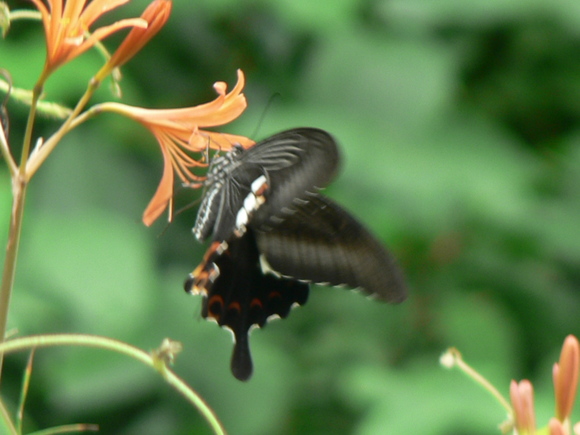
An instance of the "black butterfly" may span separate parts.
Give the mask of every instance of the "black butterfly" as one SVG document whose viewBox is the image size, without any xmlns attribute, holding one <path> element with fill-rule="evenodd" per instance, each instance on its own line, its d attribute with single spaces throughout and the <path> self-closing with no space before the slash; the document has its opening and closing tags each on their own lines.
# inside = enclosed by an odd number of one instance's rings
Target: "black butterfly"
<svg viewBox="0 0 580 435">
<path fill-rule="evenodd" d="M 340 161 L 337 145 L 332 136 L 322 130 L 311 128 L 300 128 L 282 132 L 268 138 L 246 150 L 238 147 L 215 159 L 209 168 L 206 188 L 193 231 L 198 240 L 211 239 L 212 243 L 203 260 L 185 283 L 186 292 L 204 295 L 202 315 L 233 331 L 235 343 L 231 364 L 233 375 L 240 380 L 248 380 L 253 371 L 248 334 L 253 324 L 262 328 L 271 316 L 286 317 L 294 304 L 302 305 L 308 300 L 309 282 L 330 285 L 342 285 L 353 288 L 360 288 L 367 294 L 388 302 L 396 303 L 405 300 L 406 291 L 402 275 L 393 258 L 376 239 L 351 215 L 330 199 L 318 192 L 335 177 Z"/>
</svg>

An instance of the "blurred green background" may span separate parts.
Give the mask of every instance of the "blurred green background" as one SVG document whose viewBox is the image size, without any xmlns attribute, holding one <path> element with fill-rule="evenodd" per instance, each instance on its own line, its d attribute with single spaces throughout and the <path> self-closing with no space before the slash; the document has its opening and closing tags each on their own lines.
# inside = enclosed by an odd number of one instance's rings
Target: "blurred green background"
<svg viewBox="0 0 580 435">
<path fill-rule="evenodd" d="M 409 279 L 410 298 L 395 307 L 373 302 L 354 292 L 315 287 L 306 306 L 252 334 L 255 374 L 249 383 L 238 383 L 229 372 L 230 334 L 200 317 L 200 299 L 183 293 L 183 279 L 199 263 L 205 249 L 191 235 L 196 208 L 180 213 L 168 228 L 162 221 L 146 229 L 139 220 L 161 177 L 161 154 L 152 136 L 143 127 L 115 115 L 99 116 L 65 138 L 32 182 L 27 207 L 20 259 L 9 324 L 21 335 L 54 332 L 79 332 L 111 336 L 150 350 L 167 336 L 184 344 L 174 370 L 205 398 L 231 434 L 493 434 L 506 416 L 502 408 L 465 376 L 439 367 L 438 358 L 448 346 L 458 346 L 467 360 L 507 395 L 509 380 L 527 378 L 535 382 L 538 423 L 544 426 L 553 412 L 551 369 L 566 334 L 580 335 L 580 2 L 569 0 L 351 0 L 175 1 L 173 16 L 159 35 L 123 69 L 123 103 L 159 108 L 196 105 L 214 99 L 213 82 L 223 80 L 234 86 L 237 67 L 246 72 L 248 109 L 240 119 L 222 130 L 259 139 L 286 128 L 310 125 L 328 130 L 340 140 L 344 156 L 343 171 L 327 192 L 365 222 L 395 254 Z M 152 372 L 129 359 L 97 350 L 60 348 L 37 351 L 25 421 L 28 430 L 75 422 L 98 423 L 105 434 L 210 434 L 201 416 Z M 19 21 L 0 45 L 0 67 L 10 70 L 17 87 L 32 87 L 43 65 L 45 49 L 40 26 Z M 102 61 L 91 51 L 57 73 L 46 87 L 47 98 L 72 106 Z M 26 355 L 10 355 L 3 378 L 3 398 L 14 408 Z M 0 195 L 1 240 L 6 238 L 10 206 L 10 184 L 6 169 L 2 167 Z M 12 144 L 20 144 L 27 108 L 10 102 Z M 137 0 L 106 17 L 105 21 L 140 14 L 147 2 Z M 199 198 L 198 191 L 177 190 L 178 208 Z M 36 132 L 46 138 L 58 124 L 44 118 Z M 104 85 L 94 102 L 112 99 Z M 111 50 L 120 42 L 120 35 L 104 42 Z M 10 6 L 31 7 L 27 1 L 9 1 Z"/>
</svg>

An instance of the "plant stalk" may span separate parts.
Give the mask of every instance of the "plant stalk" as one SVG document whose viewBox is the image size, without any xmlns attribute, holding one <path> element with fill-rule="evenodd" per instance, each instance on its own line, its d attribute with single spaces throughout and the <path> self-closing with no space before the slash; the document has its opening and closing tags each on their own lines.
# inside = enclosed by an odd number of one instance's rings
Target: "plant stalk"
<svg viewBox="0 0 580 435">
<path fill-rule="evenodd" d="M 5 340 L 10 299 L 14 282 L 20 241 L 26 194 L 29 179 L 26 173 L 26 165 L 30 153 L 33 127 L 35 119 L 37 103 L 42 93 L 43 84 L 41 80 L 33 89 L 33 95 L 30 110 L 26 127 L 22 153 L 18 170 L 12 177 L 12 186 L 13 200 L 8 239 L 6 247 L 6 254 L 0 289 L 0 344 Z M 0 379 L 1 379 L 3 360 L 3 353 L 0 353 Z"/>
<path fill-rule="evenodd" d="M 14 196 L 10 224 L 9 236 L 6 248 L 6 254 L 0 290 L 0 342 L 4 341 L 7 326 L 9 303 L 14 281 L 18 254 L 27 188 L 27 181 L 22 177 L 17 175 L 13 180 L 13 190 Z M 3 354 L 0 352 L 0 378 L 2 372 Z"/>
</svg>

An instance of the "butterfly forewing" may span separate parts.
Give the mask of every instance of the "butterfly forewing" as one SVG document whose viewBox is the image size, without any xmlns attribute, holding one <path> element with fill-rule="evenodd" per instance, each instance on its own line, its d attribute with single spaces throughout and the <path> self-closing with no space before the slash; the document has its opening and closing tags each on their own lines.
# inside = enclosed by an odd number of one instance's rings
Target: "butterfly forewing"
<svg viewBox="0 0 580 435">
<path fill-rule="evenodd" d="M 340 162 L 340 156 L 336 142 L 333 137 L 323 130 L 302 128 L 284 132 L 271 138 L 274 142 L 293 143 L 300 146 L 302 150 L 302 158 L 298 164 L 290 165 L 269 172 L 269 189 L 267 193 L 267 201 L 256 213 L 252 221 L 254 227 L 266 230 L 294 211 L 295 206 L 312 194 L 327 186 L 334 178 L 339 168 Z M 267 150 L 268 155 L 274 155 L 276 147 L 270 146 L 273 150 Z"/>
<path fill-rule="evenodd" d="M 350 214 L 328 198 L 317 193 L 298 206 L 296 212 L 276 227 L 268 231 L 257 233 L 258 248 L 272 269 L 285 276 L 317 283 L 336 285 L 345 285 L 351 288 L 360 288 L 367 293 L 383 300 L 394 303 L 403 301 L 407 295 L 402 274 L 393 257 L 372 234 L 367 230 Z"/>
<path fill-rule="evenodd" d="M 255 215 L 250 218 L 256 226 L 267 225 L 281 217 L 285 216 L 294 202 L 327 185 L 334 177 L 339 165 L 339 154 L 337 145 L 332 136 L 322 130 L 311 128 L 300 128 L 283 132 L 268 138 L 245 150 L 238 147 L 233 151 L 217 159 L 210 169 L 206 186 L 207 192 L 201 205 L 193 232 L 199 240 L 204 240 L 210 236 L 212 240 L 228 240 L 237 228 L 235 224 L 237 215 L 251 191 L 251 183 L 262 175 L 265 176 L 265 193 L 266 199 L 264 205 L 250 212 Z"/>
</svg>

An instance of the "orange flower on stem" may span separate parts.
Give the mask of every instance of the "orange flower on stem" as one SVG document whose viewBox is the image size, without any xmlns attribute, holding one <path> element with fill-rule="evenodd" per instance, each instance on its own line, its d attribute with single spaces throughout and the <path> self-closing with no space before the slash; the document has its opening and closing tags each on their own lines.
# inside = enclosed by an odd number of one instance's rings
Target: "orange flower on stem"
<svg viewBox="0 0 580 435">
<path fill-rule="evenodd" d="M 174 171 L 183 183 L 190 185 L 197 185 L 205 178 L 195 174 L 192 170 L 198 167 L 203 167 L 208 165 L 193 157 L 191 153 L 201 153 L 210 148 L 222 151 L 230 150 L 235 143 L 247 148 L 255 143 L 246 137 L 202 130 L 199 128 L 220 126 L 236 119 L 245 109 L 247 105 L 245 97 L 242 92 L 245 82 L 243 72 L 238 69 L 238 82 L 231 92 L 227 93 L 227 85 L 223 82 L 214 83 L 214 87 L 218 95 L 214 101 L 194 107 L 175 109 L 156 110 L 140 108 L 117 103 L 104 103 L 94 108 L 95 110 L 119 113 L 138 121 L 151 131 L 160 145 L 164 160 L 164 167 L 161 181 L 143 216 L 143 221 L 148 227 L 159 217 L 171 202 L 174 182 Z"/>
<path fill-rule="evenodd" d="M 93 0 L 86 6 L 86 0 L 59 0 L 31 0 L 40 12 L 45 32 L 47 49 L 47 57 L 42 76 L 41 82 L 61 65 L 75 58 L 90 48 L 98 41 L 123 28 L 136 27 L 147 28 L 147 22 L 140 18 L 127 19 L 118 21 L 110 25 L 99 28 L 89 35 L 89 28 L 97 19 L 107 12 L 130 1 L 128 0 Z"/>
<path fill-rule="evenodd" d="M 533 400 L 533 387 L 530 381 L 526 380 L 522 380 L 519 384 L 515 381 L 512 380 L 510 387 L 510 396 L 514 415 L 515 425 L 520 435 L 534 435 L 536 431 L 535 414 Z"/>
<path fill-rule="evenodd" d="M 577 391 L 580 360 L 580 348 L 578 340 L 572 335 L 568 335 L 565 340 L 562 349 L 559 362 L 554 364 L 553 369 L 553 379 L 555 391 L 556 405 L 556 416 L 559 421 L 564 423 L 571 416 L 573 406 Z"/>
</svg>

